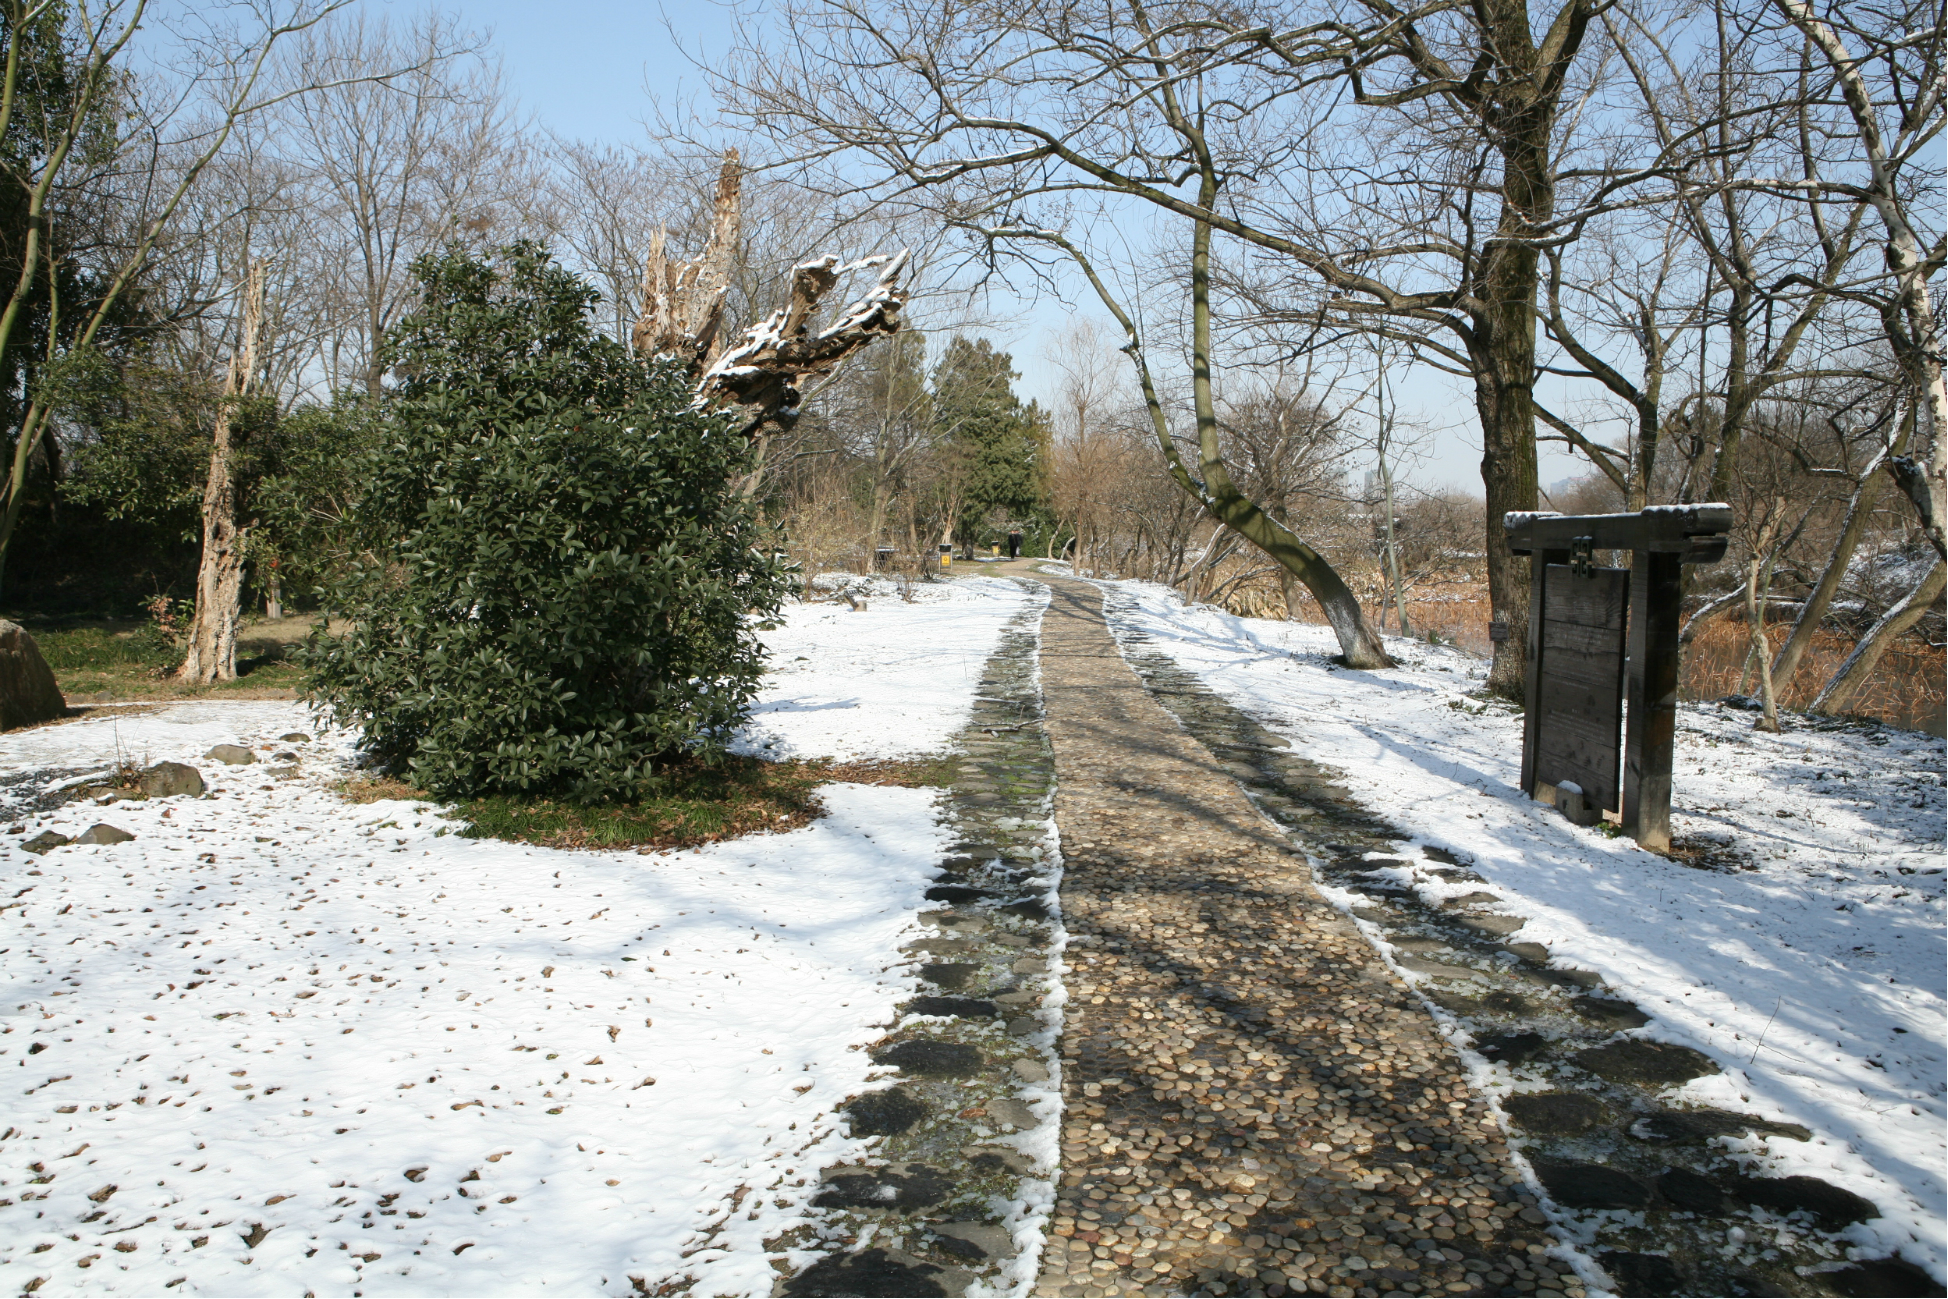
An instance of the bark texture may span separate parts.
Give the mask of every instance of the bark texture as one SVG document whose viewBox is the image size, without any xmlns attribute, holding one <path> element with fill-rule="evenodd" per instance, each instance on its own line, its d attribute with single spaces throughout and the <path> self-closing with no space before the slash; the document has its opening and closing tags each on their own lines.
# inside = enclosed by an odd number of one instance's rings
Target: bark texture
<svg viewBox="0 0 1948 1299">
<path fill-rule="evenodd" d="M 233 417 L 238 400 L 247 395 L 256 373 L 257 347 L 262 322 L 265 281 L 263 263 L 254 263 L 247 272 L 241 337 L 226 374 L 223 393 L 214 422 L 209 466 L 202 511 L 202 544 L 194 618 L 188 632 L 186 657 L 175 675 L 180 682 L 200 684 L 236 679 L 236 632 L 240 615 L 246 532 L 237 522 L 233 470 Z"/>
</svg>

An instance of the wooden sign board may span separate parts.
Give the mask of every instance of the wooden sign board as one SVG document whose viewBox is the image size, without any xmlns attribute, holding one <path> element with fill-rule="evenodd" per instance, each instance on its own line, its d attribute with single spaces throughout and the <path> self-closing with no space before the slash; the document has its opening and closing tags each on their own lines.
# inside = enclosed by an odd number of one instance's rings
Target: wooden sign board
<svg viewBox="0 0 1948 1299">
<path fill-rule="evenodd" d="M 1530 797 L 1567 779 L 1581 785 L 1591 804 L 1620 813 L 1622 828 L 1649 849 L 1668 852 L 1672 757 L 1674 749 L 1682 563 L 1713 563 L 1724 555 L 1732 516 L 1726 504 L 1650 508 L 1633 514 L 1575 516 L 1511 511 L 1503 521 L 1512 551 L 1533 557 L 1521 784 Z M 1597 568 L 1591 558 L 1597 550 L 1629 550 L 1633 558 L 1629 570 Z"/>
<path fill-rule="evenodd" d="M 1541 654 L 1538 668 L 1537 741 L 1532 781 L 1555 786 L 1573 780 L 1594 806 L 1611 811 L 1621 811 L 1621 724 L 1624 683 L 1626 612 L 1628 605 L 1629 569 L 1593 568 L 1584 576 L 1568 565 L 1545 565 Z"/>
</svg>

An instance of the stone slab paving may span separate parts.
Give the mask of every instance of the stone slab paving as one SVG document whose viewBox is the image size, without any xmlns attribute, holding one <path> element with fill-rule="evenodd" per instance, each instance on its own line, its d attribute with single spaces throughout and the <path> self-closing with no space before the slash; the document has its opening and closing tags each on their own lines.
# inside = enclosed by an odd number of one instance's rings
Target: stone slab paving
<svg viewBox="0 0 1948 1299">
<path fill-rule="evenodd" d="M 1061 1186 L 1037 1295 L 1214 1294 L 1583 1294 L 1579 1280 L 1546 1258 L 1545 1219 L 1509 1165 L 1503 1136 L 1423 1007 L 1384 966 L 1350 921 L 1315 892 L 1304 856 L 1256 810 L 1213 754 L 1183 732 L 1125 665 L 1104 623 L 1098 587 L 1049 577 L 1053 593 L 1042 629 L 1042 691 L 1058 780 L 1055 807 L 1066 862 L 1060 902 L 1070 938 L 1063 1057 L 1065 1105 Z"/>
</svg>

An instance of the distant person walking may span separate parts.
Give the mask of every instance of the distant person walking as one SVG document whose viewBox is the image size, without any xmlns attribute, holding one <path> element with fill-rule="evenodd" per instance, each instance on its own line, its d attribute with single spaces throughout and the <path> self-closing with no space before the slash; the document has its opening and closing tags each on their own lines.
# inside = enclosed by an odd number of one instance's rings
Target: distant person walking
<svg viewBox="0 0 1948 1299">
<path fill-rule="evenodd" d="M 1009 556 L 1010 560 L 1019 559 L 1022 539 L 1022 534 L 1019 529 L 1009 531 L 1007 535 Z"/>
</svg>

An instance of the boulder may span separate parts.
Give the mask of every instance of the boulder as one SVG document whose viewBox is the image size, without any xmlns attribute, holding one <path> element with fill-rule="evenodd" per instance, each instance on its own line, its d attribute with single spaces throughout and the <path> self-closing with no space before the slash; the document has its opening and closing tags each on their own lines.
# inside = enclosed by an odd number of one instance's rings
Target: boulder
<svg viewBox="0 0 1948 1299">
<path fill-rule="evenodd" d="M 0 731 L 34 724 L 65 716 L 66 702 L 51 671 L 42 657 L 32 636 L 18 624 L 0 618 Z"/>
<path fill-rule="evenodd" d="M 253 751 L 244 746 L 232 744 L 217 744 L 203 756 L 207 759 L 218 761 L 231 765 L 248 765 L 256 762 L 256 757 Z"/>
<path fill-rule="evenodd" d="M 103 845 L 133 841 L 135 835 L 106 823 L 97 823 L 74 840 L 76 844 Z"/>
<path fill-rule="evenodd" d="M 72 840 L 53 831 L 48 831 L 24 842 L 21 846 L 26 851 L 38 854 L 44 854 L 57 847 L 69 844 Z"/>
<path fill-rule="evenodd" d="M 200 795 L 206 791 L 204 781 L 196 769 L 183 763 L 160 762 L 144 772 L 140 781 L 140 788 L 147 797 L 158 798 L 185 795 Z"/>
</svg>

